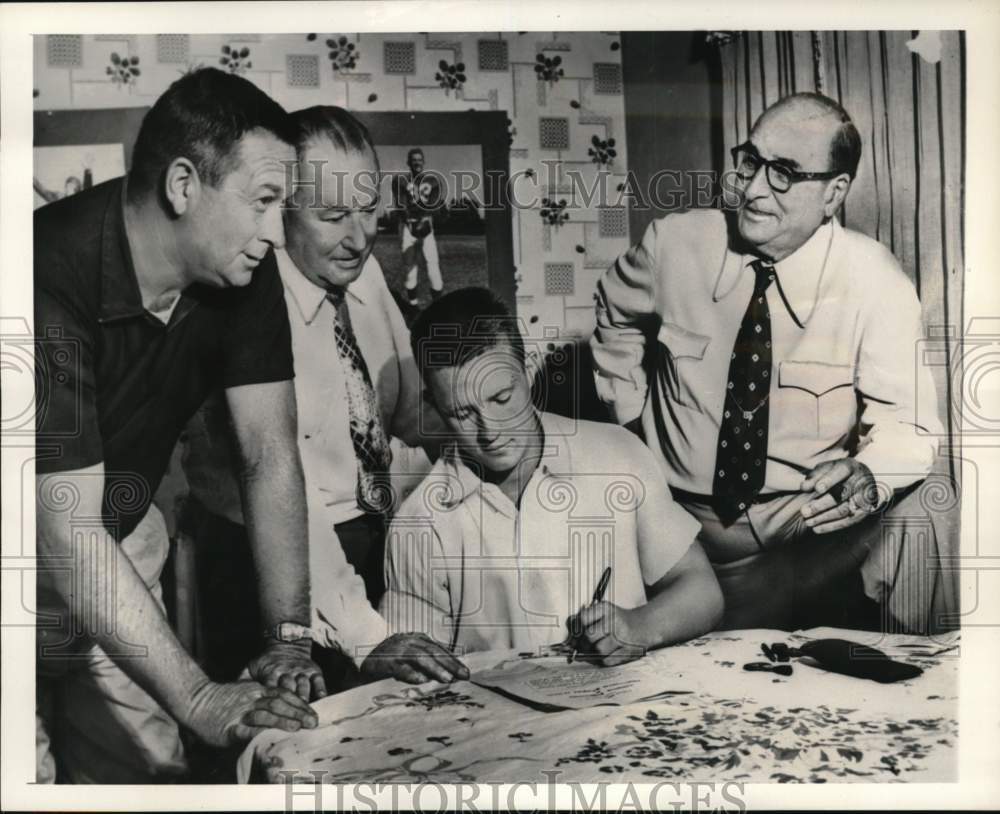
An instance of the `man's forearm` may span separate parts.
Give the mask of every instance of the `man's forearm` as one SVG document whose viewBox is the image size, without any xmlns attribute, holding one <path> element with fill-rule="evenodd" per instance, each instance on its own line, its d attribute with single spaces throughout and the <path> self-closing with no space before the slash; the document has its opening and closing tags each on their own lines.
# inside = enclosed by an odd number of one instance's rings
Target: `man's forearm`
<svg viewBox="0 0 1000 814">
<path fill-rule="evenodd" d="M 597 396 L 610 407 L 618 424 L 626 424 L 642 412 L 648 387 L 647 375 L 643 366 L 648 332 L 657 328 L 657 292 L 661 270 L 658 255 L 660 221 L 652 221 L 639 244 L 632 247 L 613 264 L 597 283 L 595 303 L 596 328 L 590 342 Z"/>
<path fill-rule="evenodd" d="M 654 587 L 655 594 L 645 605 L 638 609 L 641 618 L 645 641 L 637 643 L 652 648 L 687 640 L 705 633 L 714 628 L 722 618 L 723 604 L 721 591 L 711 574 L 701 574 L 693 569 L 667 583 Z"/>
<path fill-rule="evenodd" d="M 310 621 L 310 589 L 307 527 L 303 477 L 297 451 L 293 446 L 292 451 L 268 456 L 256 465 L 248 468 L 243 477 L 244 511 L 257 574 L 262 623 L 266 630 L 283 621 L 293 621 L 308 625 Z"/>
<path fill-rule="evenodd" d="M 877 482 L 891 490 L 901 490 L 925 478 L 931 472 L 938 450 L 939 436 L 921 435 L 917 428 L 896 422 L 885 422 L 868 433 L 869 443 L 861 449 L 855 457 L 871 471 Z"/>
<path fill-rule="evenodd" d="M 438 606 L 426 598 L 410 591 L 400 590 L 389 585 L 380 603 L 379 611 L 387 623 L 387 636 L 402 633 L 422 633 L 438 641 L 449 644 L 454 632 L 452 618 L 448 610 Z"/>
<path fill-rule="evenodd" d="M 40 561 L 47 570 L 50 580 L 75 620 L 75 630 L 83 626 L 85 636 L 97 643 L 129 677 L 150 694 L 181 723 L 191 726 L 192 702 L 198 690 L 210 681 L 175 638 L 161 610 L 131 563 L 103 526 L 89 530 L 74 540 L 80 529 L 72 529 L 65 518 L 49 515 L 40 508 L 38 516 L 38 537 Z M 87 579 L 78 579 L 77 575 L 87 575 Z"/>
</svg>

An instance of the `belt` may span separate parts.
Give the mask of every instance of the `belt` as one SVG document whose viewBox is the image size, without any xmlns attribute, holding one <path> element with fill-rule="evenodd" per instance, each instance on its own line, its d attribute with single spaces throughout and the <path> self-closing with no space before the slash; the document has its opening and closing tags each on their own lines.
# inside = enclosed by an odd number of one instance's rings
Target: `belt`
<svg viewBox="0 0 1000 814">
<path fill-rule="evenodd" d="M 670 490 L 674 500 L 679 503 L 697 503 L 712 506 L 715 499 L 713 495 L 693 493 L 670 485 Z M 766 503 L 778 498 L 801 494 L 801 490 L 779 490 L 774 492 L 760 493 L 749 500 L 751 505 Z"/>
</svg>

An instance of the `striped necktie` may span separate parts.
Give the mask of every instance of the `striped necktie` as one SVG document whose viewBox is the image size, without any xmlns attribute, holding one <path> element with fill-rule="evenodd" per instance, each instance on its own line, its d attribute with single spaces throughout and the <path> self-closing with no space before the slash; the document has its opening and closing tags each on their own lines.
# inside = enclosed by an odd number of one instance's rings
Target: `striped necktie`
<svg viewBox="0 0 1000 814">
<path fill-rule="evenodd" d="M 357 497 L 359 505 L 364 511 L 382 513 L 389 509 L 389 494 L 384 481 L 392 459 L 389 443 L 382 421 L 377 397 L 367 366 L 359 348 L 352 328 L 344 289 L 328 291 L 327 298 L 335 308 L 334 332 L 337 351 L 345 378 L 349 411 L 350 433 L 357 463 Z"/>
</svg>

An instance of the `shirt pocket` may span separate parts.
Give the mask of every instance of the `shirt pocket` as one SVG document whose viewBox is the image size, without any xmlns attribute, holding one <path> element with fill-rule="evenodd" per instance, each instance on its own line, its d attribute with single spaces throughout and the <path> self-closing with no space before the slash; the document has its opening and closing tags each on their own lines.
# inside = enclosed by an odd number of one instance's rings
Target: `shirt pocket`
<svg viewBox="0 0 1000 814">
<path fill-rule="evenodd" d="M 660 379 L 670 399 L 685 406 L 695 406 L 698 401 L 697 395 L 699 383 L 704 387 L 704 374 L 702 362 L 711 338 L 693 332 L 675 324 L 664 321 L 660 326 L 657 336 L 660 347 L 659 357 Z"/>
<path fill-rule="evenodd" d="M 781 402 L 779 416 L 782 426 L 808 437 L 819 438 L 832 442 L 846 436 L 854 427 L 857 415 L 857 402 L 854 386 L 853 366 L 817 361 L 786 360 L 779 364 L 778 395 Z"/>
</svg>

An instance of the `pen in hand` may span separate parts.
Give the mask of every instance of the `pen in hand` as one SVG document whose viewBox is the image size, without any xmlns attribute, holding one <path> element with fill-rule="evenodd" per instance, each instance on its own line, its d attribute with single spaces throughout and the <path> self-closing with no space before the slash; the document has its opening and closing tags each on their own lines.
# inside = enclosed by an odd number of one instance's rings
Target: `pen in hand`
<svg viewBox="0 0 1000 814">
<path fill-rule="evenodd" d="M 590 606 L 594 605 L 602 600 L 609 584 L 612 571 L 611 567 L 607 566 L 604 571 L 594 592 Z M 578 642 L 581 634 L 573 637 L 574 644 L 572 651 L 568 658 L 568 663 L 572 663 L 576 657 L 578 649 Z"/>
</svg>

